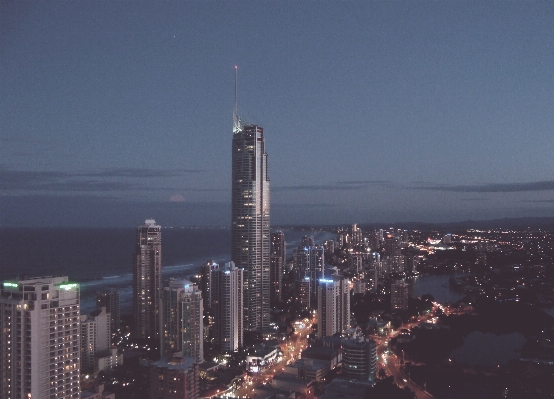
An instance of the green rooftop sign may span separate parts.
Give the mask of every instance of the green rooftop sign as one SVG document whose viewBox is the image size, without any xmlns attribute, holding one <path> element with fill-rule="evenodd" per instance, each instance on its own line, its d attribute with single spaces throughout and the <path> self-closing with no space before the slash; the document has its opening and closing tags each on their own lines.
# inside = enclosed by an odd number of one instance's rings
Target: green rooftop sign
<svg viewBox="0 0 554 399">
<path fill-rule="evenodd" d="M 59 289 L 68 290 L 74 289 L 78 288 L 78 284 L 76 283 L 66 283 L 58 285 Z"/>
<path fill-rule="evenodd" d="M 5 288 L 16 288 L 18 287 L 18 283 L 10 282 L 4 282 L 3 285 Z"/>
</svg>

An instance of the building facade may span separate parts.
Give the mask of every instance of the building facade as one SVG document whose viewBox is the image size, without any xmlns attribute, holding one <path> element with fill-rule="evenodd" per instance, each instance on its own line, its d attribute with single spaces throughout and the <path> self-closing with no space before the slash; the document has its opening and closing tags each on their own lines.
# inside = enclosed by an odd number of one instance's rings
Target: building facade
<svg viewBox="0 0 554 399">
<path fill-rule="evenodd" d="M 87 315 L 81 315 L 81 371 L 93 373 L 95 370 L 95 357 L 99 355 L 105 355 L 110 348 L 111 334 L 111 319 L 110 314 L 106 312 L 106 308 L 103 307 L 94 311 Z"/>
<path fill-rule="evenodd" d="M 269 327 L 270 305 L 270 214 L 269 181 L 263 128 L 256 125 L 245 125 L 239 120 L 235 110 L 235 117 L 232 144 L 232 238 L 231 259 L 237 267 L 244 270 L 243 311 L 245 330 L 261 330 Z"/>
<path fill-rule="evenodd" d="M 343 373 L 345 378 L 369 382 L 370 384 L 374 384 L 376 380 L 377 362 L 376 344 L 374 340 L 366 338 L 362 335 L 358 335 L 347 339 L 343 339 L 342 344 L 342 365 Z"/>
<path fill-rule="evenodd" d="M 397 280 L 396 282 L 391 284 L 391 311 L 393 312 L 401 310 L 405 310 L 409 308 L 408 307 L 409 285 L 402 280 Z"/>
<path fill-rule="evenodd" d="M 169 360 L 163 359 L 150 364 L 149 368 L 150 380 L 150 399 L 199 399 L 199 369 L 198 365 L 193 358 L 174 357 Z"/>
<path fill-rule="evenodd" d="M 213 313 L 217 315 L 214 321 L 214 334 L 217 343 L 221 345 L 221 350 L 229 352 L 236 352 L 243 344 L 243 291 L 244 285 L 243 270 L 236 267 L 233 261 L 224 264 L 222 268 L 217 270 L 212 271 L 212 280 L 214 283 L 214 289 L 212 294 L 217 297 L 213 299 L 213 303 L 217 305 L 217 310 Z"/>
<path fill-rule="evenodd" d="M 282 302 L 282 282 L 286 258 L 286 243 L 284 234 L 282 231 L 278 231 L 271 234 L 271 244 L 270 267 L 270 306 L 274 306 L 281 302 Z"/>
<path fill-rule="evenodd" d="M 319 279 L 318 296 L 318 326 L 317 337 L 321 338 L 334 335 L 336 333 L 341 333 L 346 329 L 350 327 L 350 281 L 342 276 L 333 276 Z"/>
<path fill-rule="evenodd" d="M 161 357 L 172 357 L 175 353 L 180 352 L 185 357 L 191 357 L 197 362 L 203 362 L 203 301 L 202 294 L 197 285 L 194 284 L 188 280 L 181 279 L 169 281 L 169 286 L 164 288 L 162 296 L 162 324 Z"/>
<path fill-rule="evenodd" d="M 161 276 L 161 226 L 157 225 L 153 219 L 147 219 L 144 224 L 138 227 L 137 232 L 134 269 L 133 290 L 134 322 L 135 323 L 134 334 L 136 338 L 140 338 L 151 339 L 159 337 L 160 317 L 160 306 L 162 285 Z"/>
<path fill-rule="evenodd" d="M 57 398 L 76 399 L 80 398 L 80 303 L 78 284 L 69 282 L 67 277 L 46 277 L 15 281 L 4 281 L 0 294 L 0 398 L 5 399 L 38 398 Z"/>
</svg>

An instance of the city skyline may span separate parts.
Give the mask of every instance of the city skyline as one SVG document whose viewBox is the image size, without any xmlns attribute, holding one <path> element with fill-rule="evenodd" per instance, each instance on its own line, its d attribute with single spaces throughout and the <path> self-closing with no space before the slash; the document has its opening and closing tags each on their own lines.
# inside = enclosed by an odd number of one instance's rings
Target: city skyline
<svg viewBox="0 0 554 399">
<path fill-rule="evenodd" d="M 551 34 L 554 6 L 546 2 L 505 3 L 496 1 L 453 3 L 368 2 L 280 3 L 241 2 L 217 4 L 165 2 L 161 7 L 148 2 L 77 4 L 57 2 L 4 4 L 1 19 L 0 156 L 0 226 L 131 227 L 150 216 L 164 226 L 230 225 L 229 142 L 234 67 L 238 64 L 241 112 L 249 122 L 265 127 L 271 152 L 273 225 L 417 222 L 440 222 L 554 215 L 553 132 L 554 38 Z"/>
</svg>

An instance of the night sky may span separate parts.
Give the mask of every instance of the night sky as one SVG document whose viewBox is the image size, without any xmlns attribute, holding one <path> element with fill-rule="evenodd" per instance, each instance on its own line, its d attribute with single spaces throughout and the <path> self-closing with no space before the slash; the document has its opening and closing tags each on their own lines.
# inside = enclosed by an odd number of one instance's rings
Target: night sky
<svg viewBox="0 0 554 399">
<path fill-rule="evenodd" d="M 0 1 L 0 226 L 135 226 L 152 217 L 164 226 L 230 225 L 232 112 L 234 99 L 235 68 L 238 64 L 238 104 L 243 119 L 264 126 L 271 184 L 272 224 L 308 223 L 329 224 L 417 221 L 437 222 L 532 216 L 554 216 L 554 3 L 550 1 L 451 2 L 401 1 L 271 1 L 147 1 Z"/>
</svg>

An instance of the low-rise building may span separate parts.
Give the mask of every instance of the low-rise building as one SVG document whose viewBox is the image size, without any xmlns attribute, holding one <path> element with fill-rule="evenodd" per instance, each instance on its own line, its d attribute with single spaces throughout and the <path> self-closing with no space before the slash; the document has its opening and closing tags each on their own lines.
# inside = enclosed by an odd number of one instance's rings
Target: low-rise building
<svg viewBox="0 0 554 399">
<path fill-rule="evenodd" d="M 165 359 L 151 363 L 149 367 L 150 381 L 150 399 L 198 399 L 199 395 L 199 370 L 198 365 L 193 358 L 174 357 L 169 360 Z"/>
</svg>

